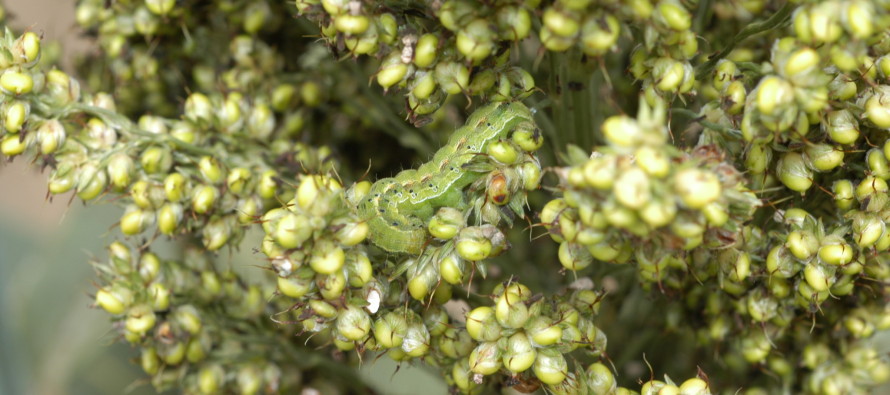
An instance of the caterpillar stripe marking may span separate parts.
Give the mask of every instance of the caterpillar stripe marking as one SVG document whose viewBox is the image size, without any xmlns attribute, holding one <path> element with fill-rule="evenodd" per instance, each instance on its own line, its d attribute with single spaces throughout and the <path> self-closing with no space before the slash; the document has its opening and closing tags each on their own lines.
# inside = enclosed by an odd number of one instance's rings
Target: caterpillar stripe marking
<svg viewBox="0 0 890 395">
<path fill-rule="evenodd" d="M 370 240 L 379 247 L 390 252 L 420 254 L 428 237 L 426 224 L 438 208 L 447 206 L 460 208 L 464 203 L 463 189 L 484 174 L 465 171 L 461 168 L 477 154 L 483 152 L 489 143 L 508 136 L 520 123 L 534 125 L 532 112 L 520 102 L 491 104 L 477 109 L 469 118 L 464 126 L 454 131 L 447 144 L 439 149 L 430 161 L 415 169 L 404 170 L 394 177 L 381 179 L 373 184 L 368 194 L 358 206 L 360 217 L 368 223 L 370 228 Z"/>
</svg>

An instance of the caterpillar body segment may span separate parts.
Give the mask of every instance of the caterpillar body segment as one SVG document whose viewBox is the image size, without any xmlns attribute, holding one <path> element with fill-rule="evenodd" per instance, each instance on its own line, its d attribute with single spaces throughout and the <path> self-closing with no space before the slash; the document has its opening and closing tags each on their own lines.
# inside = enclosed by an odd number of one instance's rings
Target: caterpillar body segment
<svg viewBox="0 0 890 395">
<path fill-rule="evenodd" d="M 359 214 L 370 226 L 370 240 L 379 247 L 387 251 L 399 253 L 420 254 L 428 237 L 426 224 L 438 208 L 446 206 L 461 208 L 465 206 L 463 189 L 485 174 L 463 169 L 476 155 L 483 153 L 490 142 L 507 137 L 518 126 L 526 127 L 535 125 L 531 111 L 519 102 L 500 102 L 481 107 L 471 115 L 464 126 L 454 131 L 446 145 L 439 149 L 430 161 L 415 169 L 404 170 L 394 177 L 381 179 L 373 184 L 369 193 L 359 205 Z"/>
</svg>

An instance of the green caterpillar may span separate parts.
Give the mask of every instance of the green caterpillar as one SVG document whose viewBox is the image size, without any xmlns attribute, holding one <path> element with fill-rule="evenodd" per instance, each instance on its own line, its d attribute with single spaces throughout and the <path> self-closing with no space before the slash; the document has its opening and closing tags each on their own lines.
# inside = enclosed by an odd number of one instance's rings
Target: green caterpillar
<svg viewBox="0 0 890 395">
<path fill-rule="evenodd" d="M 484 152 L 488 143 L 505 137 L 518 128 L 536 128 L 531 111 L 519 102 L 502 102 L 488 105 L 477 110 L 470 116 L 465 125 L 454 132 L 446 145 L 437 151 L 432 159 L 418 168 L 402 171 L 393 178 L 380 179 L 373 184 L 368 194 L 359 205 L 359 216 L 369 224 L 371 241 L 382 249 L 392 252 L 418 254 L 422 251 L 427 238 L 426 224 L 440 206 L 459 207 L 464 205 L 463 189 L 483 175 L 463 168 L 477 154 Z"/>
</svg>

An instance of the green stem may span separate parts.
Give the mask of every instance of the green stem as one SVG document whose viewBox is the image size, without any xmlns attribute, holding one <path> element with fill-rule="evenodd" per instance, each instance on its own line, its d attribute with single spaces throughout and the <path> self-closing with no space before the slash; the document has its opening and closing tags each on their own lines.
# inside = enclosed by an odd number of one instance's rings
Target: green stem
<svg viewBox="0 0 890 395">
<path fill-rule="evenodd" d="M 713 13 L 713 5 L 712 7 L 713 0 L 701 0 L 699 3 L 698 8 L 695 15 L 692 28 L 696 33 L 701 34 L 705 25 L 710 18 Z"/>
<path fill-rule="evenodd" d="M 742 140 L 742 134 L 740 130 L 730 128 L 704 119 L 698 114 L 690 110 L 683 108 L 671 108 L 671 113 L 685 116 L 704 127 L 721 133 L 734 139 Z"/>
<path fill-rule="evenodd" d="M 593 125 L 601 122 L 602 112 L 602 107 L 595 105 L 600 101 L 595 98 L 600 93 L 603 85 L 604 78 L 599 75 L 600 71 L 578 61 L 574 65 L 576 71 L 580 73 L 579 80 L 587 84 L 581 89 L 572 93 L 575 98 L 575 105 L 574 110 L 579 113 L 579 121 L 576 132 L 581 138 L 582 147 L 586 150 L 592 150 L 593 146 L 597 143 Z"/>
<path fill-rule="evenodd" d="M 552 106 L 552 101 L 548 96 L 542 100 L 529 99 L 530 108 L 536 109 L 535 118 L 540 128 L 543 132 L 545 136 L 545 145 L 552 146 L 552 149 L 548 151 L 543 149 L 538 152 L 541 159 L 541 163 L 548 164 L 556 164 L 556 154 L 557 150 L 554 139 L 556 132 L 556 126 L 551 116 L 546 109 Z"/>
<path fill-rule="evenodd" d="M 605 67 L 601 67 L 599 73 L 595 72 L 590 73 L 589 78 L 588 86 L 584 93 L 587 103 L 587 108 L 590 112 L 585 126 L 590 146 L 603 144 L 599 130 L 594 128 L 594 125 L 600 125 L 605 115 L 606 102 L 612 99 L 605 99 L 600 96 L 603 83 L 607 87 L 610 94 L 613 92 L 610 78 Z M 601 74 L 601 78 L 597 76 Z"/>
<path fill-rule="evenodd" d="M 157 134 L 148 132 L 141 130 L 128 118 L 118 113 L 99 107 L 78 103 L 73 103 L 54 115 L 63 117 L 75 113 L 83 113 L 92 115 L 101 119 L 110 126 L 114 127 L 124 133 L 130 135 L 134 135 L 147 138 L 156 143 L 173 145 L 177 149 L 199 155 L 218 156 L 217 152 L 190 144 L 167 134 Z"/>
<path fill-rule="evenodd" d="M 763 67 L 761 64 L 753 62 L 736 62 L 738 69 L 742 72 L 752 77 L 759 77 L 765 74 Z"/>
<path fill-rule="evenodd" d="M 714 68 L 718 61 L 726 57 L 734 48 L 737 44 L 754 35 L 772 30 L 778 27 L 787 21 L 790 17 L 794 7 L 791 3 L 786 3 L 778 11 L 765 21 L 751 24 L 744 28 L 725 45 L 721 51 L 709 58 L 707 62 L 700 66 L 696 76 L 697 79 L 702 79 L 708 75 Z"/>
<path fill-rule="evenodd" d="M 561 54 L 549 53 L 550 65 L 550 87 L 551 97 L 555 99 L 551 108 L 552 117 L 555 128 L 552 130 L 553 150 L 554 157 L 559 158 L 558 153 L 565 149 L 564 142 L 561 138 L 562 135 L 568 135 L 567 126 L 566 113 L 565 109 L 566 105 L 565 94 L 567 89 L 566 84 L 566 76 L 564 65 L 564 55 Z"/>
</svg>

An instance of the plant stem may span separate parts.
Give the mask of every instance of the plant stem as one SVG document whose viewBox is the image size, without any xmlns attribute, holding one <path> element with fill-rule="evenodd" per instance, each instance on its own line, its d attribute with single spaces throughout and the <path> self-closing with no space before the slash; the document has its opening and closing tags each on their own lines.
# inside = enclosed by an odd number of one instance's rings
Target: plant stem
<svg viewBox="0 0 890 395">
<path fill-rule="evenodd" d="M 700 66 L 696 74 L 696 79 L 703 79 L 713 70 L 718 61 L 726 57 L 734 48 L 738 44 L 751 36 L 777 28 L 788 20 L 794 8 L 791 3 L 786 3 L 774 14 L 766 20 L 746 26 L 727 43 L 720 52 L 710 57 L 707 62 Z"/>
<path fill-rule="evenodd" d="M 743 138 L 740 130 L 730 128 L 704 119 L 699 119 L 703 117 L 690 110 L 683 108 L 671 108 L 671 113 L 681 115 L 688 117 L 692 121 L 698 123 L 704 127 L 721 133 L 727 136 L 739 140 Z"/>
<path fill-rule="evenodd" d="M 692 30 L 698 34 L 701 34 L 706 23 L 710 18 L 713 13 L 713 8 L 712 6 L 713 0 L 700 0 L 693 22 Z"/>
<path fill-rule="evenodd" d="M 107 124 L 124 133 L 130 135 L 135 135 L 152 139 L 154 142 L 173 145 L 177 149 L 199 155 L 216 156 L 218 152 L 193 145 L 166 134 L 155 134 L 141 130 L 129 119 L 121 114 L 98 107 L 79 103 L 75 103 L 68 106 L 61 115 L 67 115 L 72 113 L 79 112 L 92 115 L 100 118 Z"/>
</svg>

